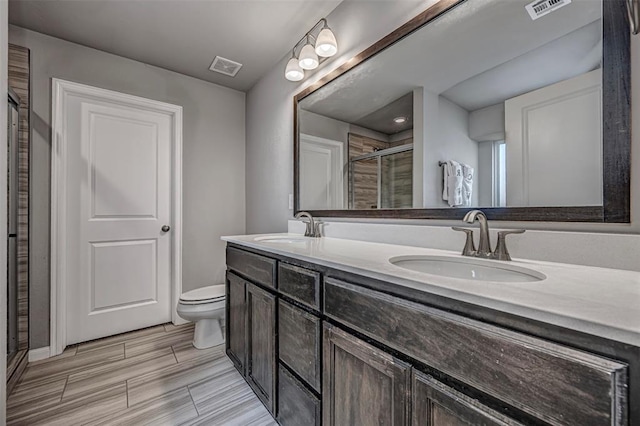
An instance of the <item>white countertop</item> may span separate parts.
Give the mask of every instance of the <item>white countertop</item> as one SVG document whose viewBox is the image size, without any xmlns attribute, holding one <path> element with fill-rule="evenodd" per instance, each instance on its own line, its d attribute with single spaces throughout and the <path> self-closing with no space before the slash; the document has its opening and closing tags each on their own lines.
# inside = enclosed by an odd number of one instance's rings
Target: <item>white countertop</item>
<svg viewBox="0 0 640 426">
<path fill-rule="evenodd" d="M 281 236 L 302 237 L 294 234 L 265 234 L 221 237 L 224 241 L 313 263 L 441 296 L 490 308 L 527 318 L 634 345 L 640 347 L 640 272 L 518 259 L 508 262 L 511 266 L 528 268 L 543 274 L 547 277 L 544 281 L 519 283 L 474 281 L 446 277 L 411 271 L 389 263 L 391 257 L 422 255 L 462 258 L 460 253 L 442 250 L 332 238 L 306 238 L 301 242 L 292 243 L 256 241 L 260 237 Z"/>
</svg>

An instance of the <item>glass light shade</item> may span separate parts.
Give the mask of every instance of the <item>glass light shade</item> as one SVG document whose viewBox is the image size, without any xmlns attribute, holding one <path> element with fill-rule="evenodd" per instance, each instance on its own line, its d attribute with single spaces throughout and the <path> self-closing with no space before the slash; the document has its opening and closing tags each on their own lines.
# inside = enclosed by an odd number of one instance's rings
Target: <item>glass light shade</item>
<svg viewBox="0 0 640 426">
<path fill-rule="evenodd" d="M 313 46 L 310 44 L 306 44 L 302 49 L 299 56 L 299 64 L 302 69 L 308 70 L 312 70 L 318 67 L 319 63 L 319 59 L 314 50 Z"/>
<path fill-rule="evenodd" d="M 328 28 L 322 29 L 317 38 L 315 47 L 315 51 L 319 56 L 324 57 L 331 57 L 337 53 L 337 42 L 335 37 L 332 31 Z"/>
<path fill-rule="evenodd" d="M 304 70 L 300 67 L 298 59 L 292 57 L 288 62 L 285 69 L 285 76 L 287 80 L 292 81 L 301 81 L 304 77 Z"/>
</svg>

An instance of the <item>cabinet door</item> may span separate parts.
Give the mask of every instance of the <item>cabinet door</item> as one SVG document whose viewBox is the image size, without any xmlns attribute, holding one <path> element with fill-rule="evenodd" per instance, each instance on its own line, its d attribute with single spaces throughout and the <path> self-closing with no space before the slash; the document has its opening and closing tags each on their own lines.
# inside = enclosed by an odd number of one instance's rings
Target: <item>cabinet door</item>
<svg viewBox="0 0 640 426">
<path fill-rule="evenodd" d="M 439 382 L 430 376 L 415 371 L 413 376 L 412 407 L 412 425 L 417 426 L 496 426 L 519 425 L 521 424 L 481 404 L 477 401 Z"/>
<path fill-rule="evenodd" d="M 276 352 L 276 297 L 252 284 L 247 283 L 247 300 L 248 342 L 246 379 L 255 392 L 270 412 L 274 415 L 277 359 Z"/>
<path fill-rule="evenodd" d="M 333 326 L 325 324 L 324 334 L 323 409 L 323 426 L 345 426 L 349 425 L 370 426 L 398 426 L 409 425 L 409 398 L 411 369 L 409 365 L 349 334 Z"/>
<path fill-rule="evenodd" d="M 234 364 L 237 370 L 244 376 L 246 373 L 246 349 L 247 345 L 246 312 L 246 300 L 245 281 L 232 273 L 228 272 L 226 282 L 226 350 L 227 354 Z"/>
</svg>

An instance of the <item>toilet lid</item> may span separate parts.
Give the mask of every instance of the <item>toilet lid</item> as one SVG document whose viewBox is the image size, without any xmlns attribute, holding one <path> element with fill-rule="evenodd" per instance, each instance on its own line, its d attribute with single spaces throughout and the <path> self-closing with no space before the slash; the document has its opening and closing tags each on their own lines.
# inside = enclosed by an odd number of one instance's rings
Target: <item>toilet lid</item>
<svg viewBox="0 0 640 426">
<path fill-rule="evenodd" d="M 180 300 L 188 302 L 207 301 L 217 299 L 223 299 L 225 296 L 225 284 L 219 284 L 200 288 L 186 292 L 181 295 Z"/>
</svg>

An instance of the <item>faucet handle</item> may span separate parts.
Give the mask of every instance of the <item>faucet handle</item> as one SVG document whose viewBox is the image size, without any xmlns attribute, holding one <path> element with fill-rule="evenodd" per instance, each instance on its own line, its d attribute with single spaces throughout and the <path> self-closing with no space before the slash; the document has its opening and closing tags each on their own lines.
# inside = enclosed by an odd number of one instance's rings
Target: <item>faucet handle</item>
<svg viewBox="0 0 640 426">
<path fill-rule="evenodd" d="M 521 234 L 526 231 L 521 229 L 522 230 L 514 230 L 498 231 L 498 239 L 495 251 L 494 252 L 494 258 L 498 260 L 502 260 L 509 261 L 512 259 L 511 258 L 506 245 L 506 236 L 512 234 Z"/>
<path fill-rule="evenodd" d="M 473 237 L 473 229 L 457 227 L 452 227 L 453 231 L 466 232 L 466 241 L 462 253 L 463 256 L 474 256 L 476 253 L 476 249 Z"/>
</svg>

